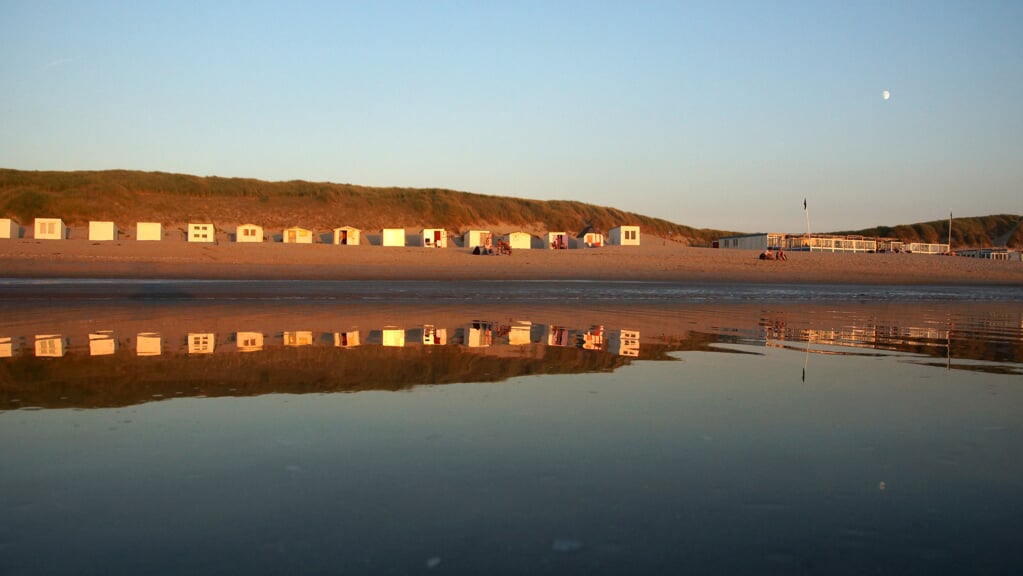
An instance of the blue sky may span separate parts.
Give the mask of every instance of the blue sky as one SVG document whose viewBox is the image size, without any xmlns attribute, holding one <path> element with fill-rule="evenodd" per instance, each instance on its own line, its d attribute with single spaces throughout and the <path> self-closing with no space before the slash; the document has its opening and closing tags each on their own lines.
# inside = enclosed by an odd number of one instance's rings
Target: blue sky
<svg viewBox="0 0 1023 576">
<path fill-rule="evenodd" d="M 375 186 L 437 187 L 526 198 L 579 200 L 655 216 L 691 226 L 747 231 L 804 231 L 803 197 L 815 232 L 992 213 L 1023 213 L 1023 2 L 314 2 L 61 2 L 0 0 L 0 167 L 35 170 L 87 170 L 117 168 L 266 179 L 344 182 Z"/>
</svg>

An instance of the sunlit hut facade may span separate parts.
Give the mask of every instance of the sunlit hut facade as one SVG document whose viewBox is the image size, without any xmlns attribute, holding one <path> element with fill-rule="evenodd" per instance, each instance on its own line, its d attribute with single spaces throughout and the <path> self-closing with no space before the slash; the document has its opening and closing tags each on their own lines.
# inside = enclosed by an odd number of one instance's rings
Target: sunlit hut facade
<svg viewBox="0 0 1023 576">
<path fill-rule="evenodd" d="M 283 243 L 290 243 L 309 244 L 313 243 L 313 235 L 310 230 L 299 227 L 291 227 L 283 230 Z"/>
<path fill-rule="evenodd" d="M 635 246 L 640 246 L 640 226 L 622 225 L 609 230 L 608 239 L 608 243 L 612 245 L 619 245 L 626 246 L 630 245 Z"/>
<path fill-rule="evenodd" d="M 438 229 L 424 228 L 421 235 L 422 239 L 422 246 L 427 247 L 446 248 L 448 244 L 447 232 L 443 229 Z"/>
<path fill-rule="evenodd" d="M 0 219 L 0 239 L 17 239 L 20 235 L 20 225 L 15 221 L 9 218 Z"/>
<path fill-rule="evenodd" d="M 360 245 L 360 230 L 349 225 L 333 229 L 333 243 L 336 245 Z"/>
<path fill-rule="evenodd" d="M 511 249 L 516 250 L 532 249 L 532 235 L 522 231 L 508 233 L 505 237 L 505 241 L 507 242 Z"/>
<path fill-rule="evenodd" d="M 110 221 L 89 221 L 89 241 L 112 241 L 118 239 L 118 230 L 114 222 Z"/>
<path fill-rule="evenodd" d="M 34 238 L 39 239 L 48 239 L 61 240 L 66 238 L 67 233 L 67 229 L 63 221 L 58 218 L 36 218 L 34 221 Z"/>
<path fill-rule="evenodd" d="M 404 228 L 386 228 L 381 230 L 381 242 L 382 246 L 403 247 L 406 245 L 406 237 Z"/>
<path fill-rule="evenodd" d="M 236 227 L 235 241 L 239 243 L 261 243 L 264 239 L 264 231 L 263 227 L 253 224 L 244 224 Z"/>
<path fill-rule="evenodd" d="M 195 243 L 211 243 L 215 242 L 215 226 L 211 223 L 189 223 L 187 230 L 187 241 Z"/>
<path fill-rule="evenodd" d="M 156 222 L 136 222 L 136 241 L 158 241 L 162 240 L 163 231 L 162 230 L 162 223 Z"/>
<path fill-rule="evenodd" d="M 463 236 L 463 247 L 467 248 L 484 247 L 492 245 L 492 232 L 485 230 L 468 230 Z"/>
</svg>

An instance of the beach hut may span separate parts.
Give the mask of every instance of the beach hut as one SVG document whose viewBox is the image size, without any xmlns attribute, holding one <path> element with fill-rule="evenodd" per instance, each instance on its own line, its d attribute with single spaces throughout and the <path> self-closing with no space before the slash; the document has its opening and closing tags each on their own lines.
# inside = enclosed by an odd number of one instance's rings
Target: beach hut
<svg viewBox="0 0 1023 576">
<path fill-rule="evenodd" d="M 468 230 L 463 236 L 463 247 L 467 248 L 484 247 L 493 247 L 493 236 L 490 231 L 482 230 Z"/>
<path fill-rule="evenodd" d="M 158 356 L 162 354 L 162 336 L 158 333 L 138 333 L 136 337 L 136 356 Z"/>
<path fill-rule="evenodd" d="M 604 237 L 602 233 L 596 232 L 586 232 L 583 237 L 583 244 L 587 247 L 600 247 L 604 245 Z"/>
<path fill-rule="evenodd" d="M 310 331 L 285 331 L 283 334 L 284 345 L 290 347 L 308 346 L 313 344 L 313 333 Z"/>
<path fill-rule="evenodd" d="M 18 223 L 9 218 L 0 219 L 0 239 L 17 239 L 20 235 L 20 227 Z"/>
<path fill-rule="evenodd" d="M 189 223 L 187 230 L 187 241 L 197 243 L 211 243 L 215 242 L 215 228 L 213 224 L 209 223 Z"/>
<path fill-rule="evenodd" d="M 310 230 L 299 227 L 293 227 L 283 230 L 283 243 L 290 243 L 309 244 L 313 243 L 313 235 Z"/>
<path fill-rule="evenodd" d="M 618 226 L 610 230 L 608 240 L 609 244 L 616 245 L 632 245 L 636 246 L 640 245 L 640 226 Z"/>
<path fill-rule="evenodd" d="M 63 357 L 65 353 L 67 345 L 65 338 L 61 335 L 37 335 L 35 339 L 35 355 L 38 357 Z"/>
<path fill-rule="evenodd" d="M 531 334 L 532 324 L 528 321 L 517 321 L 511 325 L 508 335 L 508 343 L 514 346 L 529 345 L 531 342 Z"/>
<path fill-rule="evenodd" d="M 95 356 L 112 355 L 116 352 L 117 344 L 112 331 L 99 331 L 94 333 L 89 333 L 89 338 L 90 356 Z"/>
<path fill-rule="evenodd" d="M 215 334 L 211 333 L 188 333 L 187 340 L 188 354 L 213 354 L 215 346 Z"/>
<path fill-rule="evenodd" d="M 383 246 L 398 246 L 402 247 L 406 245 L 405 228 L 386 228 L 382 230 L 382 238 L 381 242 Z"/>
<path fill-rule="evenodd" d="M 158 241 L 162 240 L 163 233 L 162 230 L 162 224 L 157 222 L 137 222 L 136 227 L 136 241 Z"/>
<path fill-rule="evenodd" d="M 422 245 L 425 247 L 446 248 L 448 243 L 447 233 L 446 230 L 440 229 L 422 229 Z"/>
<path fill-rule="evenodd" d="M 639 357 L 640 341 L 640 332 L 633 330 L 624 330 L 624 329 L 610 335 L 608 343 L 608 350 L 610 353 L 622 356 L 635 357 Z"/>
<path fill-rule="evenodd" d="M 89 241 L 112 241 L 118 239 L 118 230 L 114 222 L 110 221 L 89 221 Z"/>
<path fill-rule="evenodd" d="M 244 224 L 236 227 L 235 241 L 238 243 L 262 243 L 264 240 L 264 231 L 263 227 L 253 224 Z"/>
<path fill-rule="evenodd" d="M 568 235 L 564 232 L 549 232 L 546 236 L 547 246 L 551 249 L 567 249 L 569 246 Z"/>
<path fill-rule="evenodd" d="M 251 352 L 260 351 L 263 349 L 264 341 L 264 336 L 262 332 L 236 332 L 236 344 L 239 352 Z"/>
<path fill-rule="evenodd" d="M 50 239 L 61 240 L 66 238 L 67 232 L 67 228 L 61 219 L 57 218 L 36 218 L 34 221 L 34 238 L 39 239 Z"/>
<path fill-rule="evenodd" d="M 350 226 L 344 226 L 333 230 L 333 243 L 336 245 L 360 245 L 360 230 Z"/>
<path fill-rule="evenodd" d="M 517 232 L 512 232 L 505 235 L 505 240 L 513 250 L 526 249 L 532 249 L 532 236 L 525 232 L 519 231 Z"/>
<path fill-rule="evenodd" d="M 342 348 L 350 348 L 359 346 L 360 342 L 359 331 L 355 330 L 356 331 L 338 332 L 334 333 L 334 346 Z"/>
</svg>

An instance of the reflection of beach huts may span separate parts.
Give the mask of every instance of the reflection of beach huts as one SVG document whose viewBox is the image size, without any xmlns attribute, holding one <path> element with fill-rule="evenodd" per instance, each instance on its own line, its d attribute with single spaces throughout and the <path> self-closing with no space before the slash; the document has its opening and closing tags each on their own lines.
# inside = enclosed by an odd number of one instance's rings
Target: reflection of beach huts
<svg viewBox="0 0 1023 576">
<path fill-rule="evenodd" d="M 35 341 L 35 355 L 38 357 L 63 357 L 67 347 L 67 343 L 65 339 L 62 335 L 37 335 Z"/>
<path fill-rule="evenodd" d="M 113 241 L 118 239 L 118 230 L 114 222 L 110 221 L 89 221 L 89 241 Z"/>
<path fill-rule="evenodd" d="M 187 241 L 193 243 L 211 243 L 215 242 L 215 228 L 213 224 L 209 223 L 189 223 L 187 230 Z"/>
<path fill-rule="evenodd" d="M 546 238 L 547 246 L 551 249 L 567 249 L 569 246 L 567 233 L 563 232 L 548 232 Z"/>
<path fill-rule="evenodd" d="M 262 350 L 264 345 L 264 336 L 262 332 L 236 332 L 236 343 L 237 347 L 240 352 L 253 352 Z"/>
<path fill-rule="evenodd" d="M 89 334 L 89 340 L 90 356 L 112 355 L 116 352 L 117 344 L 112 331 L 99 331 Z"/>
<path fill-rule="evenodd" d="M 638 357 L 640 348 L 640 332 L 633 330 L 621 330 L 616 333 L 611 334 L 608 340 L 608 351 L 616 355 L 632 357 Z"/>
<path fill-rule="evenodd" d="M 619 226 L 609 230 L 608 243 L 614 245 L 621 245 L 623 246 L 630 245 L 640 246 L 640 226 Z"/>
<path fill-rule="evenodd" d="M 157 222 L 136 222 L 136 241 L 158 241 L 162 240 L 163 233 L 162 228 L 162 224 Z"/>
<path fill-rule="evenodd" d="M 240 243 L 260 243 L 264 241 L 264 231 L 263 227 L 253 224 L 244 224 L 236 227 L 235 242 Z"/>
<path fill-rule="evenodd" d="M 313 243 L 313 236 L 312 231 L 299 227 L 291 227 L 284 230 L 282 235 L 284 243 L 288 243 L 309 244 Z"/>
<path fill-rule="evenodd" d="M 604 349 L 605 342 L 604 335 L 604 330 L 603 326 L 593 326 L 581 336 L 581 348 L 588 350 L 600 350 Z"/>
<path fill-rule="evenodd" d="M 583 244 L 587 247 L 602 247 L 604 244 L 604 234 L 597 232 L 588 232 L 583 235 Z"/>
<path fill-rule="evenodd" d="M 399 328 L 387 327 L 382 330 L 382 345 L 386 347 L 405 347 L 405 330 Z"/>
<path fill-rule="evenodd" d="M 514 346 L 527 345 L 531 343 L 531 330 L 532 326 L 530 322 L 526 321 L 518 321 L 513 324 L 510 327 L 508 336 L 509 344 Z"/>
<path fill-rule="evenodd" d="M 66 238 L 67 234 L 67 228 L 61 219 L 57 218 L 36 218 L 34 221 L 34 239 L 46 239 L 61 240 Z"/>
<path fill-rule="evenodd" d="M 547 346 L 568 346 L 570 333 L 569 330 L 563 327 L 553 325 L 549 327 L 547 342 Z"/>
<path fill-rule="evenodd" d="M 436 345 L 447 345 L 447 331 L 443 328 L 437 328 L 432 325 L 425 325 L 423 331 L 423 345 L 429 346 Z"/>
<path fill-rule="evenodd" d="M 422 229 L 422 246 L 427 247 L 446 248 L 448 243 L 447 234 L 446 230 L 442 229 Z"/>
<path fill-rule="evenodd" d="M 493 236 L 490 231 L 482 230 L 468 230 L 463 236 L 463 247 L 467 248 L 484 247 L 491 247 L 493 244 Z"/>
<path fill-rule="evenodd" d="M 469 328 L 467 342 L 468 347 L 487 347 L 493 344 L 494 329 L 492 323 L 480 321 L 473 321 Z"/>
<path fill-rule="evenodd" d="M 504 238 L 512 250 L 524 250 L 532 248 L 532 236 L 525 232 L 520 231 L 518 232 L 513 232 L 506 234 Z"/>
<path fill-rule="evenodd" d="M 360 230 L 350 226 L 344 226 L 333 230 L 333 243 L 336 245 L 360 245 Z"/>
<path fill-rule="evenodd" d="M 9 218 L 2 218 L 0 221 L 0 239 L 16 239 L 20 237 L 20 227 L 17 222 Z"/>
<path fill-rule="evenodd" d="M 350 348 L 359 346 L 360 342 L 359 331 L 338 332 L 334 333 L 334 346 L 342 348 Z"/>
<path fill-rule="evenodd" d="M 15 351 L 14 340 L 10 337 L 0 337 L 0 358 L 12 358 L 16 350 Z"/>
<path fill-rule="evenodd" d="M 188 333 L 187 338 L 187 342 L 188 354 L 213 354 L 215 346 L 215 335 L 212 333 Z"/>
<path fill-rule="evenodd" d="M 404 228 L 384 228 L 381 233 L 381 246 L 402 247 L 406 245 L 406 237 Z"/>
<path fill-rule="evenodd" d="M 313 333 L 310 331 L 287 331 L 283 333 L 283 341 L 285 346 L 291 347 L 308 346 L 313 344 Z"/>
<path fill-rule="evenodd" d="M 158 333 L 138 333 L 136 339 L 136 356 L 158 356 L 162 354 L 162 336 Z"/>
</svg>

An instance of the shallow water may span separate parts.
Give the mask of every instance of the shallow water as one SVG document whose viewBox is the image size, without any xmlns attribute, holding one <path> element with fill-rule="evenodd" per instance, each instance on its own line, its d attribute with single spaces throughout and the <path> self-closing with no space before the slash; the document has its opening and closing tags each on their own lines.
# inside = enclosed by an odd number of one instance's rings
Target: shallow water
<svg viewBox="0 0 1023 576">
<path fill-rule="evenodd" d="M 891 289 L 696 286 L 652 290 L 648 284 L 543 283 L 535 300 L 523 282 L 499 298 L 473 284 L 468 296 L 434 283 L 369 284 L 308 286 L 290 292 L 217 283 L 138 298 L 123 296 L 124 286 L 104 284 L 113 297 L 67 297 L 68 285 L 56 283 L 66 296 L 0 300 L 0 572 L 5 574 L 162 573 L 667 573 L 671 572 L 848 573 L 1018 573 L 1023 567 L 1023 510 L 1023 420 L 1023 296 L 1010 289 Z"/>
</svg>

